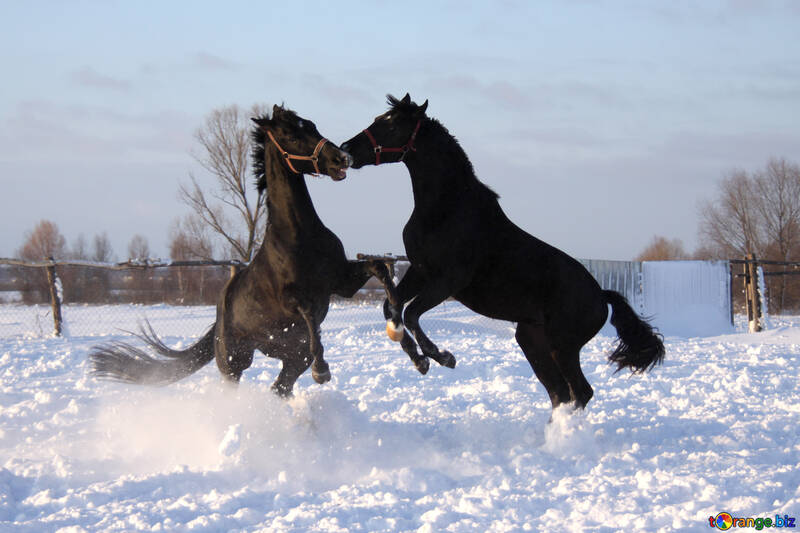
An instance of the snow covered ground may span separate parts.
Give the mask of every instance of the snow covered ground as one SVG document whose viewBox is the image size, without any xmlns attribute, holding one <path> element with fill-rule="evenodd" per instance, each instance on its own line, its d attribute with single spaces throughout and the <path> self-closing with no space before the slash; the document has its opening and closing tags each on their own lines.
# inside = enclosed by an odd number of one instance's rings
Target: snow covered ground
<svg viewBox="0 0 800 533">
<path fill-rule="evenodd" d="M 71 330 L 67 338 L 0 337 L 0 531 L 299 531 L 710 531 L 709 518 L 725 510 L 736 517 L 800 516 L 800 317 L 772 318 L 769 331 L 752 335 L 739 326 L 734 333 L 707 338 L 667 334 L 665 364 L 644 376 L 615 375 L 605 361 L 614 339 L 601 334 L 582 350 L 582 366 L 596 394 L 585 412 L 558 411 L 551 417 L 549 401 L 513 339 L 512 325 L 479 320 L 458 305 L 449 303 L 427 315 L 432 340 L 455 353 L 459 363 L 454 370 L 433 366 L 427 376 L 420 376 L 398 346 L 385 337 L 378 308 L 333 308 L 323 338 L 334 381 L 320 387 L 306 374 L 297 382 L 295 399 L 285 403 L 268 391 L 280 363 L 258 355 L 237 391 L 222 390 L 214 363 L 182 382 L 165 388 L 147 388 L 96 381 L 86 376 L 89 347 L 101 341 L 129 339 L 111 330 L 98 337 Z M 176 312 L 156 307 L 143 313 L 154 318 L 157 331 L 170 331 L 170 322 L 182 320 Z M 202 325 L 186 337 L 167 333 L 166 343 L 184 347 L 204 331 Z"/>
</svg>

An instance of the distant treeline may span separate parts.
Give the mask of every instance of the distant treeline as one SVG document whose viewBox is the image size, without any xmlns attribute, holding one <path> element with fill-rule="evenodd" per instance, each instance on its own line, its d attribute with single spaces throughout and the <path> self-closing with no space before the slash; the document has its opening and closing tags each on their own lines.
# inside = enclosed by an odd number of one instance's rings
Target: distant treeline
<svg viewBox="0 0 800 533">
<path fill-rule="evenodd" d="M 235 264 L 210 264 L 200 261 L 190 261 L 151 265 L 77 264 L 73 262 L 55 263 L 61 302 L 68 304 L 99 304 L 132 303 L 149 304 L 164 303 L 176 305 L 214 305 L 221 290 L 232 274 Z M 46 304 L 51 302 L 50 287 L 44 261 L 29 265 L 0 263 L 0 303 Z M 376 279 L 371 279 L 357 297 L 375 299 L 383 299 L 383 291 Z M 403 274 L 407 264 L 397 264 L 398 273 Z"/>
</svg>

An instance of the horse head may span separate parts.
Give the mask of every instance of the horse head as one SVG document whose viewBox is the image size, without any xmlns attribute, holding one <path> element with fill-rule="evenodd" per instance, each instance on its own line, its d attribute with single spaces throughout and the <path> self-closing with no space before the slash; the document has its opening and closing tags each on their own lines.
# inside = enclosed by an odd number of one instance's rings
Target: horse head
<svg viewBox="0 0 800 533">
<path fill-rule="evenodd" d="M 315 175 L 324 174 L 339 182 L 346 177 L 346 169 L 350 166 L 351 157 L 321 135 L 312 121 L 300 117 L 295 112 L 276 105 L 273 109 L 272 117 L 264 116 L 252 119 L 258 127 L 253 130 L 255 172 L 259 178 L 259 189 L 265 188 L 264 173 L 265 150 L 274 150 L 287 168 L 294 174 L 310 173 Z"/>
<path fill-rule="evenodd" d="M 342 150 L 347 152 L 353 157 L 352 168 L 357 169 L 369 164 L 376 165 L 403 161 L 409 151 L 417 151 L 414 143 L 419 128 L 426 116 L 425 114 L 428 104 L 427 100 L 421 105 L 412 102 L 408 92 L 403 99 L 399 100 L 391 95 L 387 95 L 387 101 L 390 107 L 388 111 L 375 118 L 372 124 L 357 135 L 341 145 Z"/>
</svg>

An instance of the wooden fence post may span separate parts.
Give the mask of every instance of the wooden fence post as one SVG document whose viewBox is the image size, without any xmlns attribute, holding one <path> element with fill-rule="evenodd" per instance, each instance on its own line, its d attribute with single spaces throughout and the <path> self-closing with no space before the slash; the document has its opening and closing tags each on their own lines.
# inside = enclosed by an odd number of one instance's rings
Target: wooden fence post
<svg viewBox="0 0 800 533">
<path fill-rule="evenodd" d="M 51 263 L 46 269 L 49 288 L 54 322 L 54 336 L 61 336 L 62 330 L 61 300 L 58 288 L 59 282 L 56 271 L 54 259 L 49 257 Z"/>
<path fill-rule="evenodd" d="M 747 306 L 749 332 L 758 332 L 762 331 L 762 326 L 761 322 L 762 314 L 759 286 L 757 259 L 753 253 L 748 253 L 745 257 L 744 269 L 745 279 L 745 295 Z"/>
</svg>

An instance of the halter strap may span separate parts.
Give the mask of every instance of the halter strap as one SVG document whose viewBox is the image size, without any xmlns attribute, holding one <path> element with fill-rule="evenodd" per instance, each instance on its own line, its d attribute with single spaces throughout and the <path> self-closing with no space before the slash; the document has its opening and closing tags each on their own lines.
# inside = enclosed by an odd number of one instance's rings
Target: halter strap
<svg viewBox="0 0 800 533">
<path fill-rule="evenodd" d="M 267 135 L 271 141 L 277 148 L 284 158 L 286 163 L 293 173 L 300 174 L 302 172 L 297 171 L 292 164 L 291 159 L 312 161 L 314 168 L 313 176 L 318 176 L 320 173 L 318 166 L 318 156 L 323 146 L 330 141 L 325 138 L 321 138 L 317 144 L 311 156 L 303 156 L 291 154 L 283 150 L 270 131 L 267 131 Z"/>
<path fill-rule="evenodd" d="M 414 146 L 414 142 L 421 125 L 421 118 L 417 123 L 407 143 L 401 147 L 384 147 L 378 144 L 376 140 L 368 128 L 363 130 L 370 141 L 373 147 L 376 157 L 375 165 L 380 165 L 380 155 L 384 152 L 402 152 L 399 161 L 403 161 L 405 156 L 409 150 L 416 151 L 416 147 Z"/>
</svg>

